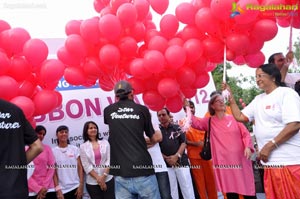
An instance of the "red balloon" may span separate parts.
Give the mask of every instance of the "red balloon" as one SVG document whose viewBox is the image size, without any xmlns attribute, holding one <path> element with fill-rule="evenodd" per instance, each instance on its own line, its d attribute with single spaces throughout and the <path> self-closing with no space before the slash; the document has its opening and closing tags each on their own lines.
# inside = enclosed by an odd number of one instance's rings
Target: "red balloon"
<svg viewBox="0 0 300 199">
<path fill-rule="evenodd" d="M 242 34 L 238 34 L 235 33 L 228 35 L 226 39 L 226 43 L 227 47 L 231 50 L 237 55 L 245 54 L 250 43 L 248 36 Z"/>
<path fill-rule="evenodd" d="M 55 107 L 57 107 L 61 106 L 63 99 L 63 98 L 60 92 L 54 90 L 55 95 L 56 93 L 57 99 L 57 103 Z"/>
<path fill-rule="evenodd" d="M 177 37 L 175 37 L 173 38 L 168 41 L 168 45 L 170 46 L 174 45 L 183 46 L 184 42 L 181 38 Z"/>
<path fill-rule="evenodd" d="M 114 14 L 115 13 L 116 13 L 119 7 L 124 4 L 127 3 L 131 2 L 129 1 L 131 0 L 110 0 L 110 6 Z"/>
<path fill-rule="evenodd" d="M 137 11 L 134 5 L 130 3 L 124 3 L 118 8 L 117 12 L 117 16 L 120 20 L 121 23 L 123 27 L 133 27 L 137 20 Z"/>
<path fill-rule="evenodd" d="M 165 63 L 165 59 L 163 54 L 161 52 L 154 50 L 150 50 L 146 52 L 144 56 L 144 65 L 146 69 L 149 73 L 159 73 L 163 71 Z"/>
<path fill-rule="evenodd" d="M 246 62 L 244 58 L 244 56 L 237 56 L 233 61 L 234 63 L 238 65 L 242 65 L 246 64 Z"/>
<path fill-rule="evenodd" d="M 133 3 L 133 4 L 135 7 L 137 11 L 137 18 L 139 21 L 143 21 L 145 19 L 149 12 L 150 6 L 149 2 L 146 0 L 134 0 Z"/>
<path fill-rule="evenodd" d="M 265 58 L 264 54 L 260 51 L 256 52 L 258 53 L 252 54 L 251 54 L 244 56 L 245 60 L 247 65 L 253 68 L 257 68 L 263 64 L 264 64 L 265 60 Z"/>
<path fill-rule="evenodd" d="M 177 18 L 174 15 L 170 14 L 165 14 L 160 21 L 160 31 L 164 37 L 169 38 L 173 37 L 176 33 L 179 27 L 179 22 Z"/>
<path fill-rule="evenodd" d="M 22 81 L 26 79 L 31 73 L 31 67 L 27 61 L 24 57 L 12 57 L 11 60 L 11 62 L 8 74 L 12 77 L 17 81 Z"/>
<path fill-rule="evenodd" d="M 139 94 L 143 93 L 145 90 L 145 88 L 143 80 L 133 77 L 132 77 L 128 79 L 128 81 L 132 86 L 132 87 L 134 90 L 134 94 L 138 95 Z"/>
<path fill-rule="evenodd" d="M 106 38 L 111 41 L 115 41 L 120 37 L 122 29 L 121 23 L 118 17 L 114 15 L 110 14 L 105 14 L 107 15 L 102 16 L 99 21 L 99 28 L 102 35 Z"/>
<path fill-rule="evenodd" d="M 151 50 L 156 50 L 162 52 L 163 54 L 168 47 L 168 41 L 165 37 L 161 36 L 155 36 L 151 38 L 148 44 L 148 49 Z"/>
<path fill-rule="evenodd" d="M 0 76 L 3 75 L 7 74 L 8 71 L 10 67 L 10 61 L 6 54 L 0 51 L 0 67 L 1 65 L 0 70 Z"/>
<path fill-rule="evenodd" d="M 3 99 L 8 100 L 8 101 L 13 98 L 17 96 L 18 92 L 18 83 L 14 79 L 9 76 L 0 76 L 0 98 Z"/>
<path fill-rule="evenodd" d="M 23 53 L 26 59 L 31 65 L 36 66 L 40 65 L 41 63 L 47 59 L 48 55 L 48 47 L 44 41 L 40 39 L 29 39 L 25 44 L 23 48 Z"/>
<path fill-rule="evenodd" d="M 188 88 L 190 87 L 185 88 L 187 87 L 183 87 L 179 90 L 181 90 L 181 92 L 185 97 L 186 98 L 191 98 L 195 96 L 197 92 L 197 89 L 193 88 Z"/>
<path fill-rule="evenodd" d="M 58 59 L 64 63 L 65 65 L 76 66 L 80 65 L 81 61 L 81 58 L 73 55 L 64 47 L 62 47 L 58 49 L 57 54 Z"/>
<path fill-rule="evenodd" d="M 73 67 L 67 67 L 64 72 L 64 77 L 67 82 L 72 85 L 81 85 L 85 84 L 86 80 L 86 78 L 82 69 L 81 68 Z"/>
<path fill-rule="evenodd" d="M 40 78 L 43 82 L 47 83 L 56 82 L 60 80 L 63 77 L 65 68 L 64 64 L 60 61 L 55 59 L 50 59 L 42 63 L 40 74 Z"/>
<path fill-rule="evenodd" d="M 206 37 L 204 33 L 199 31 L 196 27 L 197 26 L 188 25 L 183 28 L 183 29 L 179 34 L 179 35 L 182 39 L 186 41 L 190 39 L 198 39 L 202 40 Z"/>
<path fill-rule="evenodd" d="M 157 13 L 162 15 L 167 9 L 169 5 L 169 0 L 149 0 L 149 2 L 153 10 Z"/>
<path fill-rule="evenodd" d="M 82 22 L 80 26 L 80 33 L 83 39 L 88 42 L 94 44 L 95 44 L 99 43 L 100 39 L 100 31 L 98 25 L 99 21 L 99 17 L 92 17 L 94 18 L 87 19 L 83 21 Z"/>
<path fill-rule="evenodd" d="M 161 105 L 162 103 L 164 106 L 165 100 L 157 91 L 153 90 L 149 90 L 149 91 L 144 92 L 142 98 L 145 104 L 149 106 L 155 106 L 159 104 Z"/>
<path fill-rule="evenodd" d="M 233 2 L 232 0 L 212 0 L 210 6 L 211 12 L 213 15 L 215 17 L 220 20 L 225 21 L 229 20 L 232 12 L 232 8 Z"/>
<path fill-rule="evenodd" d="M 165 57 L 167 61 L 167 62 L 171 68 L 176 70 L 177 69 L 184 65 L 184 64 L 186 60 L 186 53 L 183 47 L 176 45 L 172 45 L 174 46 L 169 46 L 165 52 Z"/>
<path fill-rule="evenodd" d="M 195 16 L 195 22 L 196 26 L 200 31 L 205 33 L 206 32 L 214 35 L 218 34 L 220 26 L 220 22 L 215 18 L 213 17 L 212 12 L 210 9 L 211 8 L 204 7 L 206 8 L 200 8 L 202 9 L 198 10 Z"/>
<path fill-rule="evenodd" d="M 27 119 L 31 118 L 33 116 L 35 109 L 34 103 L 33 102 L 30 98 L 23 96 L 17 96 L 10 100 L 10 102 L 16 105 L 20 108 L 21 108 L 26 118 Z"/>
<path fill-rule="evenodd" d="M 120 40 L 119 45 L 120 52 L 123 56 L 128 57 L 135 57 L 137 55 L 137 51 L 138 47 L 137 43 L 135 39 L 131 37 L 124 37 Z"/>
<path fill-rule="evenodd" d="M 94 10 L 99 13 L 100 13 L 100 12 L 105 6 L 102 2 L 101 0 L 94 0 L 93 3 Z"/>
<path fill-rule="evenodd" d="M 184 43 L 183 48 L 185 49 L 187 57 L 187 61 L 190 63 L 192 63 L 199 59 L 202 56 L 203 52 L 203 45 L 201 41 L 197 39 L 189 39 Z"/>
<path fill-rule="evenodd" d="M 177 6 L 175 11 L 177 19 L 181 22 L 185 24 L 188 24 L 193 25 L 195 22 L 195 16 L 197 11 L 196 7 L 193 6 L 192 3 L 184 2 L 182 3 L 181 3 Z"/>
<path fill-rule="evenodd" d="M 100 61 L 105 65 L 108 67 L 106 68 L 111 68 L 118 65 L 119 61 L 120 61 L 121 55 L 119 49 L 115 46 L 111 44 L 106 44 L 108 45 L 105 45 L 100 49 L 99 54 Z"/>
<path fill-rule="evenodd" d="M 210 78 L 208 73 L 203 73 L 197 76 L 195 81 L 193 85 L 194 88 L 202 88 L 206 86 L 209 82 Z"/>
<path fill-rule="evenodd" d="M 93 57 L 88 57 L 90 58 L 87 58 L 84 64 L 83 69 L 84 73 L 87 78 L 92 78 L 92 79 L 94 78 L 99 79 L 97 78 L 101 75 L 102 71 L 100 67 L 100 62 L 97 58 Z"/>
<path fill-rule="evenodd" d="M 65 27 L 65 32 L 67 36 L 73 34 L 81 35 L 80 34 L 80 30 L 81 22 L 83 21 L 79 20 L 72 20 L 68 21 Z"/>
<path fill-rule="evenodd" d="M 203 39 L 202 45 L 203 43 L 204 52 L 204 56 L 208 58 L 211 57 L 213 57 L 223 52 L 224 50 L 224 46 L 225 44 L 218 39 L 211 37 L 212 38 L 208 38 L 204 40 Z"/>
<path fill-rule="evenodd" d="M 176 113 L 182 110 L 182 101 L 183 101 L 181 97 L 178 95 L 175 96 L 171 98 L 166 99 L 166 106 L 170 112 Z"/>
<path fill-rule="evenodd" d="M 30 35 L 27 30 L 26 30 L 22 28 L 13 28 L 8 30 L 9 32 L 9 41 L 10 45 L 9 48 L 9 52 L 10 52 L 15 55 L 20 53 L 23 51 L 23 47 L 26 42 L 31 38 Z"/>
<path fill-rule="evenodd" d="M 18 91 L 18 95 L 21 96 L 25 96 L 31 98 L 33 96 L 36 86 L 35 84 L 28 80 L 23 80 L 25 81 L 19 82 Z"/>
<path fill-rule="evenodd" d="M 253 22 L 257 19 L 260 13 L 260 11 L 259 10 L 255 10 L 247 9 L 247 6 L 250 5 L 259 5 L 258 1 L 256 0 L 239 0 L 236 6 L 240 8 L 239 9 L 243 10 L 243 13 L 241 13 L 237 15 L 236 14 L 233 18 L 237 24 L 245 24 Z"/>
<path fill-rule="evenodd" d="M 267 19 L 262 19 L 255 23 L 255 24 L 251 33 L 253 36 L 259 38 L 264 41 L 268 41 L 274 38 L 276 35 L 278 31 L 278 27 L 275 21 Z"/>
<path fill-rule="evenodd" d="M 183 67 L 179 69 L 178 70 L 176 73 L 176 79 L 179 84 L 183 87 L 188 87 L 192 85 L 196 79 L 196 75 L 194 71 L 191 68 L 187 67 Z"/>
<path fill-rule="evenodd" d="M 135 60 L 134 58 L 130 64 L 130 72 L 133 76 L 141 79 L 145 79 L 151 76 L 151 73 L 146 70 L 144 66 L 144 59 L 140 58 L 135 58 Z"/>
<path fill-rule="evenodd" d="M 0 20 L 0 33 L 5 30 L 11 29 L 11 27 L 8 22 L 4 21 L 5 20 Z"/>
<path fill-rule="evenodd" d="M 80 35 L 72 34 L 70 35 L 69 35 L 65 41 L 65 46 L 68 52 L 73 55 L 76 56 L 81 59 L 86 57 L 88 52 L 88 49 L 86 44 L 84 40 Z"/>
<path fill-rule="evenodd" d="M 46 114 L 52 111 L 56 108 L 56 106 L 58 103 L 58 98 L 56 93 L 54 92 L 56 91 L 48 90 L 42 90 L 38 92 L 37 93 L 33 98 L 33 102 L 35 105 L 35 111 L 34 116 L 36 116 Z"/>
<path fill-rule="evenodd" d="M 126 33 L 133 38 L 138 42 L 143 41 L 146 33 L 146 30 L 145 25 L 141 22 L 136 22 L 134 26 L 127 29 Z"/>
<path fill-rule="evenodd" d="M 179 86 L 176 80 L 171 78 L 163 78 L 163 79 L 159 81 L 157 89 L 160 95 L 161 95 L 166 98 L 174 97 L 174 96 L 178 95 L 179 90 Z"/>
</svg>

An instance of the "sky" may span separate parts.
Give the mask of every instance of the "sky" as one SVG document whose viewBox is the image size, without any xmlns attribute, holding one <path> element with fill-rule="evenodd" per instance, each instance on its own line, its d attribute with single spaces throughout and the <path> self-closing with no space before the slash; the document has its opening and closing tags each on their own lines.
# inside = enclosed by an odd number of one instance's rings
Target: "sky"
<svg viewBox="0 0 300 199">
<path fill-rule="evenodd" d="M 27 30 L 31 36 L 31 38 L 66 38 L 65 26 L 69 20 L 82 20 L 90 18 L 94 16 L 98 16 L 98 14 L 93 7 L 93 0 L 0 0 L 0 19 L 4 20 L 10 24 L 12 28 L 21 27 Z M 270 41 L 266 42 L 262 50 L 265 55 L 266 59 L 275 52 L 287 52 L 287 48 L 289 44 L 290 32 L 290 28 L 280 28 L 275 38 Z M 247 66 L 238 66 L 227 72 L 229 76 L 239 76 L 239 73 L 254 75 L 255 70 L 250 68 Z M 189 0 L 169 0 L 170 4 L 166 13 L 175 14 L 176 5 L 182 2 L 189 2 Z M 296 41 L 296 37 L 300 37 L 300 29 L 293 29 L 293 37 L 292 41 Z M 154 21 L 158 24 L 161 16 L 152 12 Z"/>
</svg>

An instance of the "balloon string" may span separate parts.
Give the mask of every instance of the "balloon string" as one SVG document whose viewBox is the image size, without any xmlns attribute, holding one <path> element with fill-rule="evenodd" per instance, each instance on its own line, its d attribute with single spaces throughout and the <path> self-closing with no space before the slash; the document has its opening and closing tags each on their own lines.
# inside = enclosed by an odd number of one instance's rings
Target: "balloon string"
<svg viewBox="0 0 300 199">
<path fill-rule="evenodd" d="M 292 16 L 290 28 L 289 42 L 289 51 L 292 51 L 292 40 L 293 32 L 292 34 L 293 30 L 292 32 L 293 28 L 292 27 L 293 18 Z"/>
<path fill-rule="evenodd" d="M 224 45 L 224 56 L 223 71 L 223 82 L 226 83 L 226 45 Z"/>
</svg>

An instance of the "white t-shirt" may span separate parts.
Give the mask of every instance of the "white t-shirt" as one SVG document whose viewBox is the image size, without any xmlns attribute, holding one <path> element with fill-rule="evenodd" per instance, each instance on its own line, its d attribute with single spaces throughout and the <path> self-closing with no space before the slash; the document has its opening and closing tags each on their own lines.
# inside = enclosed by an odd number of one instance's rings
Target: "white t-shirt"
<svg viewBox="0 0 300 199">
<path fill-rule="evenodd" d="M 299 79 L 300 81 L 300 73 L 287 73 L 284 81 L 288 87 L 295 89 L 294 88 L 295 84 Z"/>
<path fill-rule="evenodd" d="M 71 145 L 69 145 L 65 148 L 61 148 L 57 146 L 53 148 L 52 149 L 56 162 L 57 173 L 59 181 L 59 184 L 62 190 L 63 195 L 64 194 L 78 187 L 80 183 L 80 180 L 78 175 L 77 164 L 77 157 L 78 159 L 80 153 L 78 147 Z"/>
<path fill-rule="evenodd" d="M 242 111 L 245 116 L 251 121 L 255 120 L 255 129 L 254 131 L 259 149 L 260 149 L 268 142 L 278 135 L 286 125 L 291 122 L 300 121 L 300 99 L 297 93 L 293 89 L 286 87 L 279 87 L 275 89 L 275 90 L 268 94 L 263 93 L 255 97 L 253 101 Z M 262 164 L 269 165 L 291 165 L 300 164 L 300 133 L 298 133 L 282 144 L 280 144 L 279 148 L 274 149 L 271 154 L 267 163 L 262 162 Z"/>
</svg>

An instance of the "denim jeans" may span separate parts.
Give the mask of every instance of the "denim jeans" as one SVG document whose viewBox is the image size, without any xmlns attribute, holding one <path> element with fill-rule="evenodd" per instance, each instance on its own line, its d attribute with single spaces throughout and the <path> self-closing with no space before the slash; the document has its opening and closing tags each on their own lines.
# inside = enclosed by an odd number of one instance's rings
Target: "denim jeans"
<svg viewBox="0 0 300 199">
<path fill-rule="evenodd" d="M 119 177 L 121 176 L 115 176 L 115 191 L 116 199 L 160 199 L 160 194 L 159 192 L 157 180 L 155 175 L 151 175 L 149 176 L 145 176 L 129 178 Z"/>
<path fill-rule="evenodd" d="M 156 174 L 157 182 L 158 180 L 159 191 L 162 199 L 172 199 L 170 187 L 169 176 L 168 178 L 168 173 L 167 171 L 165 172 L 157 172 Z"/>
</svg>

